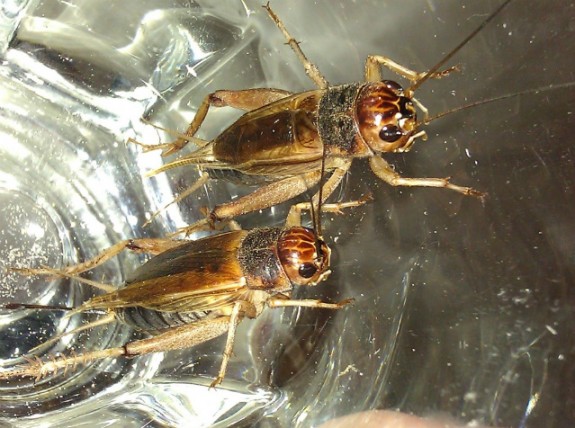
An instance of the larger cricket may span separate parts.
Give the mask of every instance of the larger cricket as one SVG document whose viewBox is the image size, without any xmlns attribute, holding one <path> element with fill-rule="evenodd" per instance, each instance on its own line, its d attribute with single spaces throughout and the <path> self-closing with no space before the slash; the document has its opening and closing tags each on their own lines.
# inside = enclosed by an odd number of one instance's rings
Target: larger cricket
<svg viewBox="0 0 575 428">
<path fill-rule="evenodd" d="M 477 34 L 512 1 L 507 0 L 489 15 L 485 20 L 448 54 L 427 71 L 416 72 L 384 56 L 370 54 L 365 63 L 365 82 L 331 86 L 319 70 L 306 56 L 297 42 L 268 4 L 264 8 L 302 64 L 305 72 L 319 89 L 296 93 L 274 88 L 261 88 L 241 90 L 219 90 L 205 97 L 188 129 L 174 142 L 152 145 L 130 140 L 148 150 L 163 149 L 164 156 L 175 153 L 191 142 L 199 146 L 197 150 L 150 172 L 150 176 L 181 166 L 194 165 L 203 171 L 200 179 L 181 195 L 179 199 L 202 187 L 210 178 L 242 178 L 252 184 L 259 183 L 260 187 L 249 195 L 215 206 L 206 217 L 180 231 L 188 233 L 199 229 L 212 228 L 219 222 L 226 222 L 244 214 L 268 208 L 289 200 L 316 186 L 320 180 L 322 157 L 325 152 L 325 167 L 330 175 L 322 189 L 323 200 L 327 199 L 336 189 L 348 171 L 354 159 L 367 158 L 371 169 L 378 178 L 393 186 L 414 186 L 443 188 L 482 199 L 485 192 L 452 183 L 449 178 L 403 178 L 381 155 L 385 153 L 408 152 L 417 139 L 428 139 L 422 127 L 431 121 L 427 108 L 415 97 L 415 90 L 430 79 L 442 78 L 459 69 L 456 65 L 440 71 L 445 63 Z M 227 106 L 247 112 L 211 141 L 200 140 L 196 135 L 211 108 Z M 395 81 L 382 79 L 381 70 L 382 65 L 411 83 L 406 89 Z M 417 109 L 424 118 L 418 119 Z M 318 193 L 313 200 L 317 204 Z M 296 215 L 293 210 L 287 216 Z"/>
</svg>

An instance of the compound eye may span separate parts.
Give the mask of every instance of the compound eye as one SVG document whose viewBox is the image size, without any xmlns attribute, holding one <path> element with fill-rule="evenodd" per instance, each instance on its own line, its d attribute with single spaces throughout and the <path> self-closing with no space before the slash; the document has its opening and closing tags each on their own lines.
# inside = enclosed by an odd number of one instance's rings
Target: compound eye
<svg viewBox="0 0 575 428">
<path fill-rule="evenodd" d="M 299 267 L 298 272 L 300 276 L 306 279 L 313 277 L 316 273 L 318 269 L 313 263 L 304 263 Z"/>
<path fill-rule="evenodd" d="M 386 125 L 381 129 L 379 133 L 379 137 L 384 141 L 387 142 L 392 143 L 396 141 L 403 136 L 403 134 L 401 130 L 395 125 Z"/>
</svg>

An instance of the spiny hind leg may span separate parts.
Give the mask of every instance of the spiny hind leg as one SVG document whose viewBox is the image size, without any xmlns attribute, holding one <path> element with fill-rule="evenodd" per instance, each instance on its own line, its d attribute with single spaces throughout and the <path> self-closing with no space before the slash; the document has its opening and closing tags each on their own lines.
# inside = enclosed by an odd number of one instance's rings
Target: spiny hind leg
<svg viewBox="0 0 575 428">
<path fill-rule="evenodd" d="M 156 336 L 145 339 L 128 342 L 123 346 L 88 352 L 80 354 L 74 353 L 67 355 L 59 355 L 47 360 L 40 360 L 39 358 L 27 359 L 27 364 L 23 364 L 8 370 L 0 371 L 0 379 L 9 379 L 21 377 L 31 377 L 40 380 L 50 375 L 69 370 L 79 366 L 90 364 L 96 361 L 108 358 L 127 357 L 133 357 L 149 353 L 163 352 L 171 350 L 188 348 L 207 341 L 223 334 L 230 328 L 230 316 L 223 316 L 218 318 L 200 321 L 167 330 Z"/>
<path fill-rule="evenodd" d="M 288 44 L 294 52 L 304 67 L 306 73 L 320 89 L 327 88 L 329 84 L 316 65 L 309 61 L 299 46 L 299 44 L 291 35 L 283 23 L 270 7 L 269 2 L 263 6 L 272 20 L 283 34 Z"/>
<path fill-rule="evenodd" d="M 184 233 L 188 234 L 194 231 L 200 230 L 213 229 L 216 223 L 227 222 L 241 215 L 256 211 L 265 209 L 282 203 L 303 193 L 317 184 L 320 180 L 321 174 L 321 170 L 313 170 L 313 171 L 300 175 L 283 179 L 266 185 L 247 195 L 227 203 L 215 206 L 209 213 L 206 218 L 202 219 L 187 227 L 182 228 L 177 231 L 175 235 Z"/>
<path fill-rule="evenodd" d="M 258 109 L 274 102 L 292 95 L 292 92 L 274 88 L 252 88 L 254 89 L 236 90 L 219 90 L 211 94 L 211 105 L 218 107 L 230 107 L 246 111 L 252 111 Z"/>
<path fill-rule="evenodd" d="M 246 111 L 251 111 L 257 109 L 273 102 L 291 95 L 290 92 L 278 89 L 270 88 L 255 88 L 257 89 L 237 90 L 219 90 L 213 93 L 209 94 L 204 98 L 187 130 L 172 142 L 160 144 L 146 144 L 138 142 L 133 139 L 129 139 L 129 142 L 135 143 L 144 148 L 144 151 L 159 150 L 163 150 L 162 156 L 167 156 L 176 152 L 183 148 L 191 141 L 202 147 L 210 142 L 204 140 L 196 139 L 195 135 L 203 123 L 206 117 L 210 107 L 230 107 Z"/>
<path fill-rule="evenodd" d="M 486 196 L 486 194 L 472 188 L 455 185 L 449 181 L 449 178 L 406 178 L 402 177 L 382 158 L 378 156 L 374 156 L 370 158 L 370 165 L 372 170 L 380 179 L 393 186 L 424 187 L 433 187 L 449 189 L 465 195 L 477 197 L 483 201 Z"/>
<path fill-rule="evenodd" d="M 10 268 L 14 271 L 25 276 L 38 275 L 71 278 L 109 292 L 117 287 L 101 283 L 77 276 L 78 274 L 92 269 L 104 263 L 117 255 L 127 249 L 138 253 L 157 254 L 182 244 L 182 241 L 164 238 L 157 239 L 147 238 L 141 239 L 131 239 L 121 241 L 106 249 L 96 256 L 91 259 L 84 262 L 58 269 L 48 267 L 34 268 Z"/>
<path fill-rule="evenodd" d="M 254 88 L 256 89 L 238 90 L 219 90 L 206 96 L 202 102 L 194 118 L 182 137 L 169 144 L 168 149 L 164 151 L 162 155 L 166 156 L 182 149 L 188 142 L 188 138 L 194 137 L 204 121 L 210 107 L 230 107 L 246 111 L 251 111 L 262 107 L 273 102 L 291 95 L 290 92 L 278 89 L 270 88 Z"/>
</svg>

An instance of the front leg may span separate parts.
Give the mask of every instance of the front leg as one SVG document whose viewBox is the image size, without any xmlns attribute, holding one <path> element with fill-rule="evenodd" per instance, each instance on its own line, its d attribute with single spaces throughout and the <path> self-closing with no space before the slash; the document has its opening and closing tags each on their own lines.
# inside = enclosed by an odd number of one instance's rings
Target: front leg
<svg viewBox="0 0 575 428">
<path fill-rule="evenodd" d="M 381 70 L 382 65 L 398 75 L 408 80 L 413 84 L 429 73 L 427 72 L 417 72 L 399 64 L 387 57 L 379 55 L 369 55 L 366 60 L 365 67 L 365 80 L 368 82 L 378 82 L 382 81 Z M 445 70 L 434 72 L 430 77 L 438 79 L 448 76 L 451 72 L 455 72 L 460 70 L 458 66 L 453 66 Z"/>
<path fill-rule="evenodd" d="M 477 197 L 483 201 L 486 195 L 486 194 L 469 187 L 464 187 L 453 184 L 449 181 L 449 178 L 406 178 L 402 177 L 395 171 L 393 169 L 389 163 L 379 156 L 375 155 L 370 158 L 370 165 L 372 170 L 380 179 L 393 186 L 424 187 L 434 187 L 450 189 L 462 194 Z"/>
</svg>

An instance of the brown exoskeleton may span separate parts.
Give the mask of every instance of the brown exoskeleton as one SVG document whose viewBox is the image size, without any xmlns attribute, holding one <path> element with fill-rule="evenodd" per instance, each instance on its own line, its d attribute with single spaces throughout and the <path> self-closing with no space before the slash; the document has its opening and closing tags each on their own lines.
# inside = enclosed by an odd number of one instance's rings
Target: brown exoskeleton
<svg viewBox="0 0 575 428">
<path fill-rule="evenodd" d="M 385 57 L 374 55 L 368 57 L 365 66 L 365 82 L 330 86 L 314 64 L 310 62 L 269 5 L 264 6 L 271 18 L 282 32 L 303 65 L 306 72 L 319 89 L 294 94 L 278 89 L 220 90 L 206 96 L 185 134 L 171 143 L 150 146 L 144 145 L 147 149 L 164 148 L 164 156 L 178 151 L 191 140 L 200 145 L 199 149 L 150 173 L 152 175 L 183 165 L 196 165 L 205 172 L 200 179 L 191 189 L 197 189 L 210 178 L 224 178 L 228 175 L 244 177 L 250 184 L 259 181 L 262 186 L 249 195 L 214 207 L 206 218 L 188 227 L 187 231 L 232 219 L 240 215 L 273 206 L 299 195 L 319 182 L 322 153 L 326 153 L 326 170 L 332 174 L 324 183 L 323 197 L 327 198 L 336 188 L 356 158 L 368 158 L 371 169 L 378 177 L 393 186 L 418 186 L 447 188 L 463 194 L 482 198 L 485 193 L 451 183 L 448 178 L 402 178 L 380 154 L 391 152 L 408 152 L 417 138 L 426 139 L 426 133 L 420 127 L 429 121 L 426 108 L 414 98 L 415 89 L 430 78 L 441 78 L 456 68 L 438 71 L 441 66 L 505 7 L 512 0 L 507 0 L 496 10 L 454 50 L 428 71 L 419 73 L 402 66 Z M 210 108 L 228 106 L 247 112 L 212 141 L 203 141 L 195 137 Z M 382 80 L 380 69 L 382 65 L 410 81 L 412 86 L 404 90 L 396 81 Z M 416 107 L 423 113 L 423 121 L 418 122 Z"/>
<path fill-rule="evenodd" d="M 125 286 L 94 297 L 72 310 L 71 314 L 83 312 L 104 311 L 107 315 L 91 323 L 53 338 L 48 342 L 54 342 L 66 335 L 72 334 L 111 322 L 122 322 L 140 331 L 151 334 L 149 338 L 131 341 L 122 346 L 79 353 L 72 352 L 43 360 L 26 357 L 26 363 L 11 369 L 0 372 L 0 379 L 19 377 L 33 377 L 39 379 L 105 358 L 132 357 L 148 353 L 188 348 L 227 333 L 227 339 L 219 372 L 212 386 L 222 383 L 232 351 L 237 324 L 245 317 L 255 318 L 267 307 L 286 307 L 290 306 L 333 309 L 339 309 L 350 303 L 351 298 L 332 304 L 319 300 L 291 300 L 290 295 L 294 286 L 311 286 L 323 281 L 329 275 L 330 249 L 314 230 L 301 226 L 299 221 L 281 228 L 259 228 L 251 230 L 235 230 L 192 241 L 161 239 L 139 239 L 120 242 L 89 261 L 59 270 L 47 268 L 33 269 L 14 269 L 25 275 L 44 275 L 76 278 L 80 273 L 94 268 L 127 249 L 156 255 L 137 269 Z M 342 208 L 364 204 L 365 200 L 326 206 L 322 208 L 337 211 Z M 41 305 L 12 304 L 4 307 L 8 309 L 20 308 L 43 309 Z"/>
</svg>

